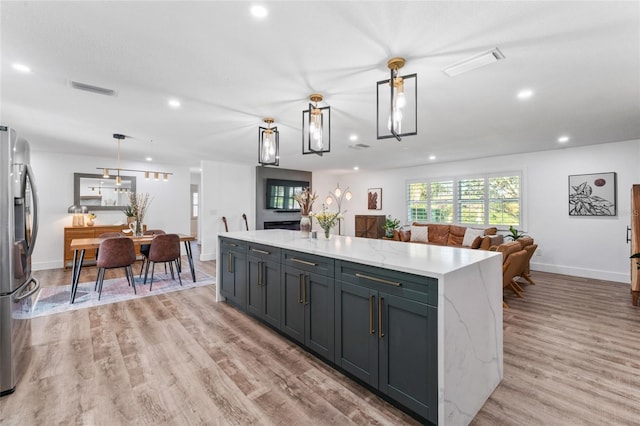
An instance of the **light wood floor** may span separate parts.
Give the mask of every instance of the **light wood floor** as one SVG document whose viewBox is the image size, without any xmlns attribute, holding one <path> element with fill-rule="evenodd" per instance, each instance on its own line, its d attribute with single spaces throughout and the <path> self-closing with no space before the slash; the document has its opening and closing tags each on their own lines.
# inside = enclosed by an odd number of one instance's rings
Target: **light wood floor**
<svg viewBox="0 0 640 426">
<path fill-rule="evenodd" d="M 32 346 L 27 352 L 28 364 L 14 394 L 0 399 L 0 425 L 66 424 L 98 425 L 269 424 L 299 425 L 348 424 L 417 425 L 413 419 L 254 320 L 223 303 L 216 304 L 213 288 L 199 288 L 32 319 Z M 524 300 L 506 295 L 510 308 L 504 312 L 505 323 L 504 340 L 505 378 L 472 423 L 476 425 L 627 425 L 640 423 L 640 309 L 631 307 L 628 285 L 534 272 L 535 286 L 526 286 Z M 38 271 L 40 281 L 49 285 L 69 283 L 70 271 Z M 215 262 L 196 262 L 197 269 L 215 275 Z M 85 268 L 83 282 L 95 276 L 94 268 Z"/>
</svg>

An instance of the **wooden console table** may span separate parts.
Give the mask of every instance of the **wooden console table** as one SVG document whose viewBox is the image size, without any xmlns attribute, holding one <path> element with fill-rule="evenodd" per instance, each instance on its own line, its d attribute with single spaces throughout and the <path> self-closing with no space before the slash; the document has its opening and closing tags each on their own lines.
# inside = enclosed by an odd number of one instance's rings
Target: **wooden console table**
<svg viewBox="0 0 640 426">
<path fill-rule="evenodd" d="M 359 237 L 379 239 L 385 236 L 384 228 L 385 221 L 386 219 L 384 215 L 355 215 L 355 236 Z"/>
</svg>

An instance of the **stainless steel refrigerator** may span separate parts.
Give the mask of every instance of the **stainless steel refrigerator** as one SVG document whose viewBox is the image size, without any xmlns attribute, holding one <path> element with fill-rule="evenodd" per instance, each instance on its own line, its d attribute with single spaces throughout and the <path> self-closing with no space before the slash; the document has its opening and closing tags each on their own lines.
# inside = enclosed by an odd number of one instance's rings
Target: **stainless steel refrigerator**
<svg viewBox="0 0 640 426">
<path fill-rule="evenodd" d="M 25 370 L 28 357 L 23 356 L 25 347 L 29 344 L 31 328 L 29 316 L 34 298 L 40 286 L 38 281 L 31 276 L 31 259 L 37 235 L 38 225 L 37 215 L 38 209 L 37 193 L 30 164 L 30 154 L 28 141 L 18 137 L 15 131 L 0 125 L 0 270 L 0 397 L 14 392 L 18 380 Z"/>
</svg>

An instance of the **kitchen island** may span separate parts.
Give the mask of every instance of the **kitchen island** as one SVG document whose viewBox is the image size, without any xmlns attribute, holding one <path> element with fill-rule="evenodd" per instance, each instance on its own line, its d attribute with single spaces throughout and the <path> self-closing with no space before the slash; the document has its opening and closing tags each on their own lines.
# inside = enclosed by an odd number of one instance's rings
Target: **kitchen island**
<svg viewBox="0 0 640 426">
<path fill-rule="evenodd" d="M 330 239 L 303 239 L 297 231 L 268 230 L 225 233 L 219 237 L 217 301 L 225 300 L 275 328 L 310 351 L 432 423 L 442 425 L 468 425 L 503 377 L 502 292 L 502 255 L 494 252 L 331 235 Z"/>
</svg>

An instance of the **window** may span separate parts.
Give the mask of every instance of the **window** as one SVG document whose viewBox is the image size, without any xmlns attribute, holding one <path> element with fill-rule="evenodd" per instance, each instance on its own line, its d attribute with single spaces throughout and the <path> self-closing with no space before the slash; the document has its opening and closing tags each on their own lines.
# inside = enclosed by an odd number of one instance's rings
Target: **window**
<svg viewBox="0 0 640 426">
<path fill-rule="evenodd" d="M 493 177 L 489 178 L 489 224 L 497 226 L 502 225 L 511 225 L 515 226 L 520 225 L 520 176 L 502 176 L 498 177 Z"/>
<path fill-rule="evenodd" d="M 199 196 L 197 188 L 197 185 L 192 184 L 191 187 L 191 215 L 192 219 L 194 219 L 198 218 L 199 202 Z"/>
<path fill-rule="evenodd" d="M 457 223 L 462 224 L 485 224 L 485 219 L 484 215 L 485 209 L 485 180 L 482 178 L 474 178 L 470 179 L 462 179 L 458 180 L 458 208 Z"/>
<path fill-rule="evenodd" d="M 453 180 L 444 180 L 442 181 L 420 182 L 408 183 L 407 188 L 408 212 L 409 222 L 424 222 L 453 223 Z"/>
<path fill-rule="evenodd" d="M 407 188 L 408 217 L 410 223 L 415 221 L 420 222 L 426 222 L 428 217 L 427 212 L 428 205 L 427 196 L 427 183 L 408 183 Z"/>
<path fill-rule="evenodd" d="M 510 172 L 497 174 L 459 177 L 447 179 L 429 179 L 407 182 L 407 217 L 410 222 L 453 223 L 463 225 L 508 227 L 509 225 L 520 226 L 522 221 L 521 212 L 521 173 Z"/>
</svg>

